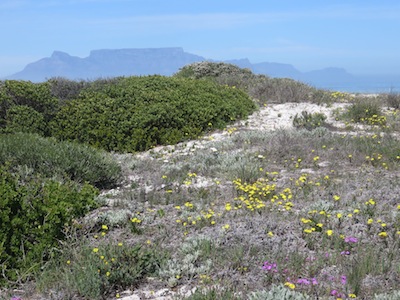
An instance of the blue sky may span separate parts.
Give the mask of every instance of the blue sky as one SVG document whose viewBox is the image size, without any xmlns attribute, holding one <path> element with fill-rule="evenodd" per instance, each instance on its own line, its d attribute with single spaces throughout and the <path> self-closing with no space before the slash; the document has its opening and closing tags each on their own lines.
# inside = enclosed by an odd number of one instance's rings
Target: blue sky
<svg viewBox="0 0 400 300">
<path fill-rule="evenodd" d="M 343 67 L 353 74 L 400 74 L 400 40 L 398 36 L 400 29 L 400 0 L 336 0 L 332 1 L 316 0 L 251 0 L 243 1 L 229 0 L 32 0 L 0 0 L 0 26 L 2 30 L 0 52 L 0 77 L 20 71 L 26 64 L 51 55 L 54 50 L 64 51 L 74 56 L 85 57 L 94 49 L 183 47 L 185 51 L 213 59 L 228 59 L 249 58 L 251 62 L 275 62 L 292 64 L 302 72 L 329 67 Z"/>
</svg>

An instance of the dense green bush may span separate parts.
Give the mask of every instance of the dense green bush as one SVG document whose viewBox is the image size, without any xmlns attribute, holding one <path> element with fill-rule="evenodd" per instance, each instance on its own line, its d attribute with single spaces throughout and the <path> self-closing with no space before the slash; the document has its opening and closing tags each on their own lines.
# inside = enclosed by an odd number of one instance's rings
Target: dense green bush
<svg viewBox="0 0 400 300">
<path fill-rule="evenodd" d="M 95 197 L 99 192 L 89 184 L 79 188 L 75 183 L 70 182 L 62 184 L 53 180 L 38 177 L 32 178 L 28 181 L 21 182 L 17 176 L 12 174 L 5 165 L 0 167 L 0 266 L 3 277 L 0 281 L 22 279 L 25 270 L 27 275 L 40 266 L 41 262 L 47 259 L 51 252 L 51 248 L 57 245 L 58 241 L 64 237 L 63 231 L 66 226 L 70 225 L 73 219 L 82 216 L 96 206 Z"/>
<path fill-rule="evenodd" d="M 72 180 L 82 183 L 87 182 L 101 188 L 112 187 L 117 184 L 121 176 L 121 168 L 111 155 L 99 150 L 86 145 L 68 142 L 59 142 L 52 138 L 44 138 L 35 134 L 19 133 L 14 134 L 6 134 L 0 135 L 0 164 L 9 163 L 13 168 L 14 172 L 22 167 L 27 169 L 28 173 L 41 174 L 45 177 Z"/>
<path fill-rule="evenodd" d="M 27 81 L 6 80 L 0 83 L 0 132 L 15 132 L 19 131 L 36 132 L 43 134 L 48 134 L 46 125 L 53 117 L 59 107 L 59 101 L 51 92 L 51 86 L 48 82 L 42 83 L 34 83 Z M 17 124 L 21 121 L 20 125 Z M 33 120 L 37 117 L 37 120 Z"/>
<path fill-rule="evenodd" d="M 120 78 L 109 84 L 96 85 L 81 92 L 79 99 L 68 102 L 60 111 L 52 122 L 52 134 L 58 138 L 65 140 L 74 140 L 110 150 L 121 151 L 142 151 L 161 144 L 172 144 L 185 140 L 198 137 L 202 133 L 210 129 L 223 128 L 231 121 L 245 117 L 255 109 L 254 103 L 244 92 L 234 88 L 218 85 L 209 81 L 174 78 L 158 76 Z"/>
<path fill-rule="evenodd" d="M 39 134 L 44 132 L 46 126 L 43 114 L 42 114 L 29 106 L 23 105 L 17 105 L 10 107 L 7 112 L 5 120 L 6 124 L 6 131 L 11 132 L 20 132 L 37 133 Z"/>
</svg>

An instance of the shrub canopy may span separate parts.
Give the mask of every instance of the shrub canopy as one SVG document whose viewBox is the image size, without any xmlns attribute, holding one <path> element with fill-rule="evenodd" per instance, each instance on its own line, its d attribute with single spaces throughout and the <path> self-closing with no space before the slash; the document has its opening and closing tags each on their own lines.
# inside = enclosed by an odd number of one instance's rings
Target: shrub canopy
<svg viewBox="0 0 400 300">
<path fill-rule="evenodd" d="M 61 109 L 52 122 L 52 134 L 58 138 L 65 140 L 74 140 L 110 150 L 131 152 L 146 150 L 154 146 L 164 144 L 172 144 L 185 140 L 195 138 L 204 132 L 211 129 L 221 129 L 234 120 L 245 117 L 255 109 L 255 104 L 243 91 L 227 86 L 221 86 L 210 81 L 154 76 L 138 77 L 121 78 L 108 84 L 94 85 L 81 93 L 79 98 L 69 102 Z"/>
</svg>

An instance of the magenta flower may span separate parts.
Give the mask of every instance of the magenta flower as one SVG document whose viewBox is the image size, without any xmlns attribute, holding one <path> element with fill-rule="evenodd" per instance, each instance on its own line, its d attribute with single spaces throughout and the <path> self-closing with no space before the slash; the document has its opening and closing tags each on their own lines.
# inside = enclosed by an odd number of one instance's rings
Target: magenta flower
<svg viewBox="0 0 400 300">
<path fill-rule="evenodd" d="M 316 278 L 312 278 L 311 281 L 312 285 L 317 285 L 318 283 L 317 279 Z"/>
<path fill-rule="evenodd" d="M 339 254 L 344 255 L 350 255 L 350 251 L 343 251 Z"/>
<path fill-rule="evenodd" d="M 347 237 L 343 240 L 347 243 L 357 243 L 358 241 L 358 239 L 354 237 Z"/>
<path fill-rule="evenodd" d="M 277 264 L 275 263 L 270 263 L 267 261 L 265 261 L 263 266 L 262 269 L 268 271 L 272 272 L 276 272 L 278 271 L 277 268 Z"/>
<path fill-rule="evenodd" d="M 341 282 L 344 286 L 347 282 L 347 277 L 344 275 L 342 275 L 341 278 Z"/>
</svg>

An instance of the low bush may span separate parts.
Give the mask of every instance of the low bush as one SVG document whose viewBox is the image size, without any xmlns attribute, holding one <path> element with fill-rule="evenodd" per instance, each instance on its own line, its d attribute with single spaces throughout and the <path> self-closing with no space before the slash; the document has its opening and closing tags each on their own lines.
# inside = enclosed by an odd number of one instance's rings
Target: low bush
<svg viewBox="0 0 400 300">
<path fill-rule="evenodd" d="M 293 120 L 293 125 L 295 128 L 302 129 L 312 130 L 318 127 L 322 127 L 325 123 L 326 117 L 324 114 L 320 113 L 310 113 L 306 111 L 302 111 L 301 116 L 298 116 L 298 114 L 296 114 Z"/>
<path fill-rule="evenodd" d="M 374 99 L 365 98 L 355 99 L 354 103 L 346 111 L 343 115 L 346 119 L 352 120 L 350 121 L 355 122 L 361 123 L 368 122 L 369 119 L 376 118 L 382 115 L 380 103 Z"/>
<path fill-rule="evenodd" d="M 101 243 L 96 246 L 91 246 L 81 240 L 72 240 L 68 241 L 74 246 L 66 246 L 61 256 L 50 261 L 45 267 L 43 272 L 38 277 L 38 290 L 47 291 L 56 288 L 63 293 L 64 299 L 70 299 L 75 295 L 79 295 L 87 299 L 110 299 L 110 295 L 115 296 L 115 291 L 136 287 L 143 281 L 146 276 L 154 276 L 165 258 L 165 254 L 154 248 L 150 249 L 139 245 L 134 246 L 121 243 Z M 81 262 L 85 262 L 83 266 Z"/>
<path fill-rule="evenodd" d="M 14 172 L 22 167 L 27 169 L 27 173 L 41 174 L 46 177 L 53 178 L 72 180 L 82 183 L 87 182 L 100 188 L 112 187 L 116 185 L 121 177 L 121 168 L 111 155 L 103 151 L 98 150 L 88 146 L 69 142 L 59 142 L 52 138 L 44 138 L 35 134 L 19 133 L 7 134 L 0 135 L 0 164 L 9 163 L 13 168 Z"/>
<path fill-rule="evenodd" d="M 396 109 L 400 109 L 400 93 L 396 93 L 392 92 L 386 95 L 386 101 L 389 107 Z"/>
<path fill-rule="evenodd" d="M 198 62 L 183 67 L 173 76 L 181 78 L 205 79 L 210 80 L 222 85 L 234 86 L 243 90 L 251 97 L 257 100 L 259 104 L 272 103 L 301 102 L 309 101 L 319 103 L 330 103 L 333 99 L 331 93 L 326 91 L 316 89 L 304 83 L 294 80 L 286 78 L 273 78 L 263 75 L 257 75 L 253 73 L 248 69 L 240 68 L 232 64 L 208 62 Z"/>
<path fill-rule="evenodd" d="M 61 183 L 38 176 L 27 181 L 21 182 L 18 177 L 10 172 L 7 166 L 0 166 L 0 265 L 2 276 L 0 284 L 8 281 L 23 280 L 41 267 L 42 262 L 49 258 L 53 247 L 57 246 L 59 240 L 64 238 L 63 228 L 72 224 L 73 219 L 82 216 L 97 205 L 95 199 L 98 192 L 94 187 L 87 185 L 79 187 L 74 182 Z"/>
<path fill-rule="evenodd" d="M 185 140 L 194 138 L 211 129 L 221 129 L 234 120 L 245 117 L 255 109 L 255 105 L 245 93 L 235 88 L 225 87 L 207 81 L 173 78 L 157 76 L 121 78 L 110 84 L 101 85 L 93 90 L 89 89 L 81 93 L 79 99 L 68 102 L 60 111 L 52 122 L 53 135 L 64 140 L 74 140 L 85 143 L 111 151 L 143 151 L 157 145 L 172 144 Z"/>
</svg>

